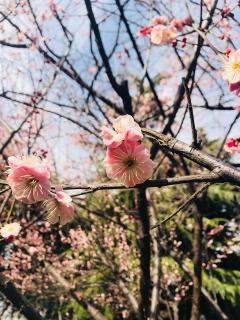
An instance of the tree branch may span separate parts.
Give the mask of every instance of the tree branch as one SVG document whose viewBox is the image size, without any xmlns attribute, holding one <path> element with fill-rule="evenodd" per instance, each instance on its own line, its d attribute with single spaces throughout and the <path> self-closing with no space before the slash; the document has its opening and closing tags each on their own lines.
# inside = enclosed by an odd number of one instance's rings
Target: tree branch
<svg viewBox="0 0 240 320">
<path fill-rule="evenodd" d="M 29 320 L 44 320 L 41 316 L 33 307 L 28 301 L 20 292 L 11 281 L 7 279 L 1 274 L 0 275 L 0 290 L 13 305 Z"/>
</svg>

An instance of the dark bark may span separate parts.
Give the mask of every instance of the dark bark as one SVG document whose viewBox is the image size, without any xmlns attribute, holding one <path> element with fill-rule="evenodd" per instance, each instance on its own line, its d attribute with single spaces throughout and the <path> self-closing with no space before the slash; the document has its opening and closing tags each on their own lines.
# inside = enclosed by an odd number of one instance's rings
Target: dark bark
<svg viewBox="0 0 240 320">
<path fill-rule="evenodd" d="M 193 288 L 192 301 L 191 320 L 199 320 L 200 314 L 201 291 L 202 283 L 202 234 L 203 228 L 202 215 L 198 207 L 194 212 L 194 222 L 193 245 L 193 255 L 194 253 L 193 260 L 194 267 L 193 278 Z M 199 200 L 195 200 L 196 203 Z"/>
<path fill-rule="evenodd" d="M 190 146 L 176 139 L 154 131 L 150 129 L 142 129 L 143 133 L 159 142 L 159 146 L 164 149 L 167 149 L 173 152 L 198 164 L 202 167 L 207 169 L 212 170 L 218 175 L 223 178 L 238 185 L 240 184 L 240 171 L 233 167 L 212 156 L 202 152 L 201 151 Z"/>
<path fill-rule="evenodd" d="M 151 255 L 150 240 L 150 226 L 148 210 L 148 202 L 146 196 L 146 191 L 143 187 L 143 189 L 138 189 L 137 197 L 138 197 L 139 224 L 139 230 L 140 236 L 139 240 L 140 260 L 140 289 L 139 314 L 139 319 L 144 320 L 148 318 L 150 309 L 150 284 L 151 280 L 150 275 L 150 259 Z"/>
<path fill-rule="evenodd" d="M 128 114 L 133 115 L 132 106 L 132 102 L 128 87 L 128 80 L 122 81 L 121 85 L 117 82 L 110 65 L 109 59 L 105 51 L 100 31 L 93 12 L 91 2 L 90 0 L 85 0 L 85 4 L 87 9 L 88 15 L 95 37 L 97 46 L 101 57 L 110 83 L 112 87 L 115 91 L 121 98 L 123 103 L 124 109 Z"/>
<path fill-rule="evenodd" d="M 0 290 L 4 295 L 27 319 L 32 320 L 44 320 L 41 316 L 33 307 L 28 301 L 20 292 L 11 281 L 6 279 L 3 275 L 0 275 Z"/>
</svg>

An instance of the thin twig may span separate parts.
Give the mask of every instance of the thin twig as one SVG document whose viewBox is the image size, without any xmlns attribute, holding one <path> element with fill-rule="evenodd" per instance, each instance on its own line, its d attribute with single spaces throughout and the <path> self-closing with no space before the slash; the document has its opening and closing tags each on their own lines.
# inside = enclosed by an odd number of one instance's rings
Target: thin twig
<svg viewBox="0 0 240 320">
<path fill-rule="evenodd" d="M 195 123 L 191 98 L 188 86 L 187 87 L 186 79 L 184 78 L 182 79 L 185 90 L 186 95 L 187 99 L 187 103 L 190 119 L 192 134 L 193 141 L 192 142 L 192 146 L 196 148 L 198 148 L 200 147 L 200 143 L 198 141 L 197 132 L 196 128 Z"/>
<path fill-rule="evenodd" d="M 164 223 L 165 223 L 171 219 L 175 216 L 181 211 L 187 207 L 195 198 L 196 196 L 202 192 L 207 188 L 209 187 L 211 183 L 207 182 L 209 183 L 205 183 L 201 188 L 200 187 L 197 191 L 193 193 L 191 197 L 186 200 L 179 208 L 170 215 L 164 219 L 159 223 L 151 227 L 151 230 L 156 228 L 160 226 Z"/>
</svg>

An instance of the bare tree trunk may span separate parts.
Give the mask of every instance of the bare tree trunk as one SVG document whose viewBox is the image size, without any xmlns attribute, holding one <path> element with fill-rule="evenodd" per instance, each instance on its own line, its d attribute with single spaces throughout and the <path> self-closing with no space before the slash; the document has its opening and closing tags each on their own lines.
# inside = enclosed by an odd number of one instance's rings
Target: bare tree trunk
<svg viewBox="0 0 240 320">
<path fill-rule="evenodd" d="M 194 211 L 194 225 L 193 246 L 193 251 L 194 255 L 193 260 L 194 265 L 193 282 L 192 308 L 191 313 L 191 320 L 199 320 L 200 314 L 200 300 L 201 296 L 202 276 L 201 277 L 202 266 L 202 216 L 201 212 L 197 209 L 195 210 Z"/>
<path fill-rule="evenodd" d="M 154 264 L 152 277 L 152 281 L 153 285 L 152 286 L 151 301 L 150 316 L 150 320 L 157 320 L 158 318 L 159 305 L 160 283 L 161 272 L 160 257 L 160 241 L 159 228 L 156 228 L 152 230 L 152 232 L 153 252 L 154 256 Z M 157 223 L 157 219 L 156 208 L 155 208 L 153 203 L 151 203 L 151 195 L 149 189 L 147 192 L 147 197 L 149 205 L 149 209 L 151 225 L 156 225 Z"/>
<path fill-rule="evenodd" d="M 1 274 L 0 275 L 0 290 L 8 300 L 12 302 L 12 303 L 27 319 L 32 320 L 43 320 L 43 319 L 39 313 L 33 307 L 28 301 L 20 292 L 11 281 L 7 279 Z"/>
<path fill-rule="evenodd" d="M 139 221 L 139 230 L 140 236 L 139 240 L 140 260 L 140 293 L 139 310 L 138 314 L 140 320 L 145 320 L 149 317 L 150 297 L 150 280 L 151 282 L 150 273 L 150 258 L 151 254 L 150 241 L 150 227 L 148 209 L 148 204 L 146 196 L 146 190 L 142 188 L 143 189 L 138 189 L 137 197 L 138 203 Z"/>
</svg>

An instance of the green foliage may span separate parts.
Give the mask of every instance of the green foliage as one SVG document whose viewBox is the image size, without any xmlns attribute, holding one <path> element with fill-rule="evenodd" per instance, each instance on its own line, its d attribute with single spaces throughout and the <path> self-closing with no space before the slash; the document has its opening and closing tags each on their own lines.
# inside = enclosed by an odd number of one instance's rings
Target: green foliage
<svg viewBox="0 0 240 320">
<path fill-rule="evenodd" d="M 69 319 L 69 315 L 71 314 L 71 320 L 79 320 L 77 319 L 86 320 L 92 320 L 92 318 L 88 312 L 74 300 L 72 299 L 70 300 L 65 302 L 62 307 L 61 309 L 61 313 L 63 317 L 64 320 L 67 319 L 65 320 Z"/>
<path fill-rule="evenodd" d="M 230 218 L 234 217 L 240 213 L 240 195 L 239 188 L 226 183 L 224 184 L 218 184 L 211 186 L 208 190 L 208 197 L 206 205 L 206 215 L 209 217 L 213 217 L 213 216 L 217 217 L 221 216 L 226 218 Z"/>
<path fill-rule="evenodd" d="M 86 289 L 84 291 L 84 295 L 86 298 L 90 298 L 95 295 L 97 294 L 104 293 L 104 284 L 107 284 L 110 278 L 110 275 L 108 270 L 102 266 L 99 265 L 99 269 L 97 270 L 92 270 L 85 273 L 85 285 Z"/>
<path fill-rule="evenodd" d="M 212 186 L 208 189 L 208 196 L 210 200 L 217 202 L 224 203 L 230 205 L 232 205 L 240 202 L 240 197 L 239 188 L 235 186 L 226 183 L 224 184 L 216 184 Z"/>
<path fill-rule="evenodd" d="M 229 300 L 233 306 L 236 306 L 240 301 L 240 271 L 235 270 L 231 270 L 231 271 L 220 268 L 217 268 L 210 271 L 204 271 L 203 274 L 203 284 L 206 289 L 210 292 L 215 295 L 219 295 L 223 300 Z"/>
</svg>

